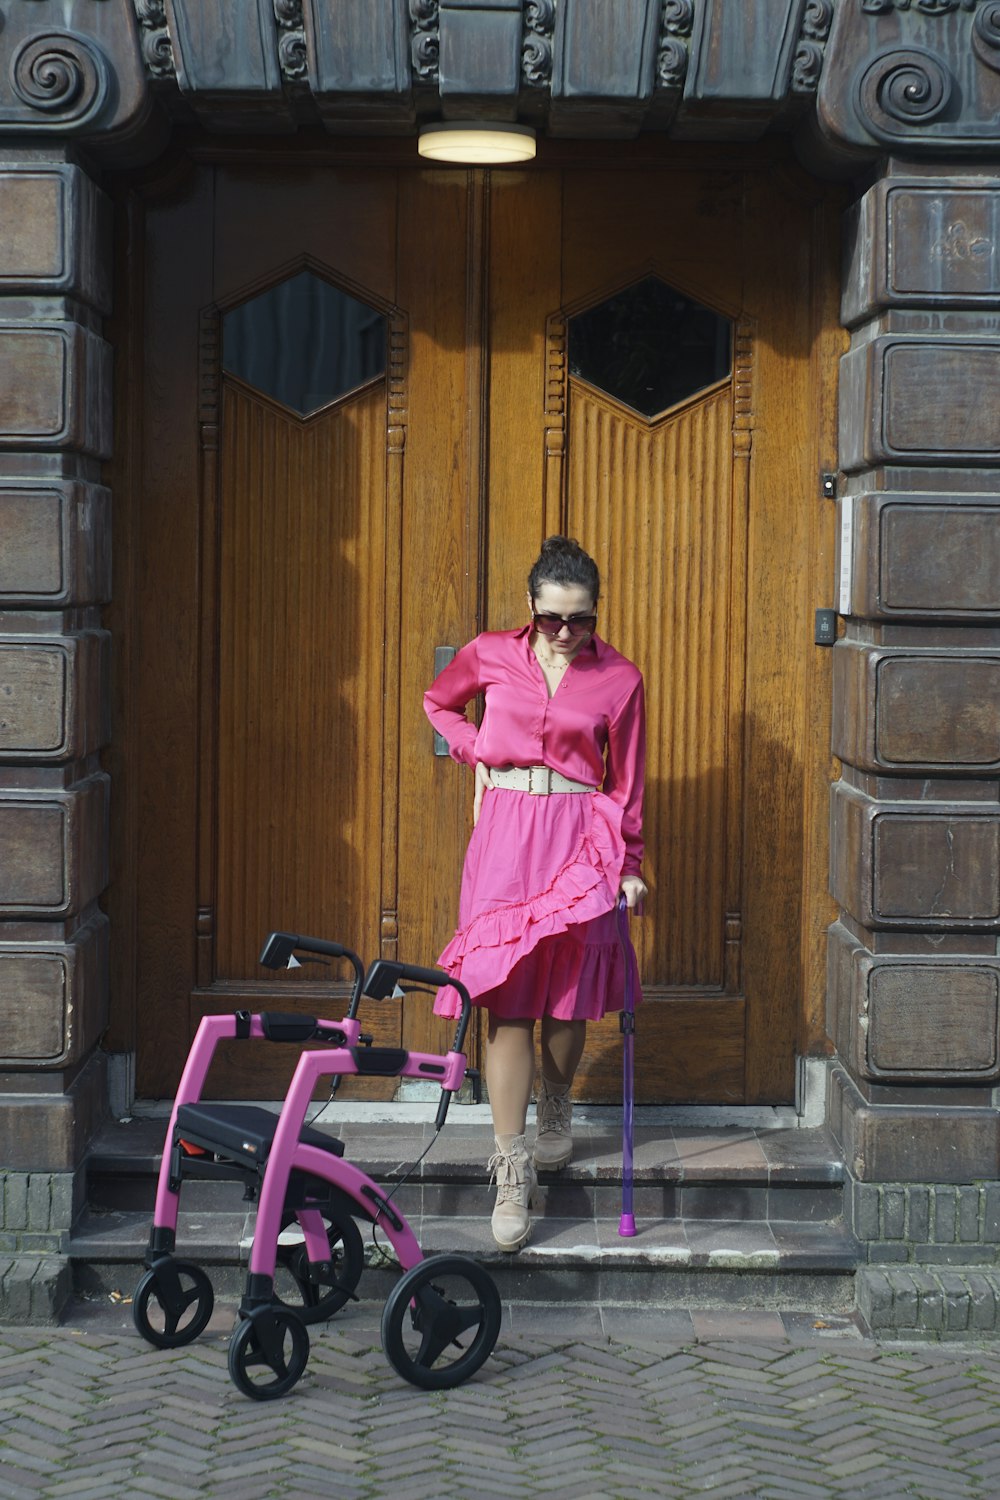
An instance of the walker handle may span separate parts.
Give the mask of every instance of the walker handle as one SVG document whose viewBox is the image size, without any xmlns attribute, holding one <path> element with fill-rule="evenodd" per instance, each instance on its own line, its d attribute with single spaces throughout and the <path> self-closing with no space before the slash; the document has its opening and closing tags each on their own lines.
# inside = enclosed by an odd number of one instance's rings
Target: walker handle
<svg viewBox="0 0 1000 1500">
<path fill-rule="evenodd" d="M 403 988 L 402 981 L 409 980 L 438 989 L 449 986 L 456 990 L 461 1000 L 461 1012 L 452 1047 L 453 1052 L 462 1052 L 472 1009 L 471 997 L 462 983 L 443 971 L 406 964 L 391 960 L 376 960 L 370 968 L 363 984 L 363 993 L 372 998 L 381 999 L 392 995 L 397 987 Z"/>
<path fill-rule="evenodd" d="M 379 959 L 371 965 L 365 978 L 363 993 L 371 998 L 386 998 L 401 981 L 405 979 L 428 985 L 436 989 L 454 983 L 451 977 L 443 971 L 418 966 L 391 960 Z"/>
<path fill-rule="evenodd" d="M 325 940 L 281 931 L 272 931 L 266 939 L 258 960 L 261 965 L 276 969 L 289 967 L 289 961 L 296 950 L 332 958 L 347 958 L 354 968 L 355 978 L 347 1015 L 351 1020 L 356 1017 L 363 990 L 364 966 L 358 955 L 345 946 Z"/>
</svg>

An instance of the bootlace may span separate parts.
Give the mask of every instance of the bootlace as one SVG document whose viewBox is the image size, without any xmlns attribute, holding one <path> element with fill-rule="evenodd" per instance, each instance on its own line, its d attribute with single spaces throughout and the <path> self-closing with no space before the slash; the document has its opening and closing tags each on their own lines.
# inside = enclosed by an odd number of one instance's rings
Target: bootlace
<svg viewBox="0 0 1000 1500">
<path fill-rule="evenodd" d="M 570 1130 L 572 1106 L 568 1094 L 549 1094 L 543 1090 L 537 1104 L 537 1133 L 541 1135 L 551 1133 L 562 1133 Z"/>
<path fill-rule="evenodd" d="M 523 1185 L 525 1178 L 518 1176 L 517 1164 L 513 1153 L 498 1151 L 488 1160 L 488 1169 L 490 1173 L 490 1182 L 496 1184 L 498 1205 L 516 1198 L 518 1187 Z"/>
</svg>

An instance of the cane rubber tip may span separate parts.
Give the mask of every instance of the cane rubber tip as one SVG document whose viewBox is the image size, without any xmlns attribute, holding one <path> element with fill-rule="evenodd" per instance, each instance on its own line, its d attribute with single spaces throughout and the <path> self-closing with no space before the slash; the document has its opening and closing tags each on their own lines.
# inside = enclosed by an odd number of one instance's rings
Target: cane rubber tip
<svg viewBox="0 0 1000 1500">
<path fill-rule="evenodd" d="M 631 1214 L 623 1214 L 620 1219 L 618 1231 L 619 1237 L 635 1237 L 637 1232 L 634 1216 Z"/>
</svg>

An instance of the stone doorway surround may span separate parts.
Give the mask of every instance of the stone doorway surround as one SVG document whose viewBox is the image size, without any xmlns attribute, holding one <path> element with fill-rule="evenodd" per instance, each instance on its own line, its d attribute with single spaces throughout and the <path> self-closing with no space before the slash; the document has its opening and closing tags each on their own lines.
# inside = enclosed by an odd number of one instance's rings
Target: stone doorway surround
<svg viewBox="0 0 1000 1500">
<path fill-rule="evenodd" d="M 87 1144 L 108 1112 L 109 924 L 101 903 L 110 878 L 109 795 L 117 795 L 107 771 L 114 676 L 100 610 L 111 598 L 109 495 L 102 466 L 113 454 L 110 312 L 111 222 L 102 174 L 155 160 L 176 130 L 410 138 L 422 120 L 486 116 L 534 124 L 543 137 L 629 141 L 640 133 L 743 142 L 783 131 L 809 170 L 852 182 L 841 317 L 852 341 L 840 371 L 839 472 L 826 482 L 840 516 L 837 595 L 843 631 L 832 653 L 834 751 L 843 766 L 831 798 L 831 889 L 841 913 L 829 934 L 827 1116 L 849 1169 L 846 1218 L 866 1247 L 861 1296 L 882 1321 L 941 1327 L 950 1265 L 976 1269 L 983 1309 L 997 1287 L 1000 1036 L 1000 297 L 1000 6 L 993 0 L 620 0 L 613 25 L 603 0 L 263 0 L 237 8 L 186 0 L 37 0 L 30 6 L 1 3 L 0 62 L 11 85 L 0 100 L 0 812 L 0 1178 L 0 1317 L 39 1321 L 56 1316 L 69 1287 L 65 1250 L 83 1199 Z"/>
</svg>

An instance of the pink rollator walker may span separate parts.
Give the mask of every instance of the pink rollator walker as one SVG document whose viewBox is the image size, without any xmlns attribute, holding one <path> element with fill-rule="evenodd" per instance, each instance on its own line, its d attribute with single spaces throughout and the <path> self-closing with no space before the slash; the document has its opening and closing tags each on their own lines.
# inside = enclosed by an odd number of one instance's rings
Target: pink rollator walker
<svg viewBox="0 0 1000 1500">
<path fill-rule="evenodd" d="M 133 1317 L 140 1335 L 159 1347 L 176 1347 L 197 1339 L 211 1317 L 215 1297 L 210 1280 L 197 1264 L 174 1257 L 180 1190 L 186 1178 L 242 1180 L 248 1198 L 259 1200 L 245 1292 L 229 1349 L 229 1373 L 240 1391 L 256 1400 L 273 1399 L 290 1391 L 304 1372 L 310 1351 L 307 1325 L 329 1317 L 353 1297 L 365 1265 L 357 1218 L 382 1227 L 404 1272 L 385 1302 L 381 1323 L 383 1346 L 391 1365 L 409 1382 L 430 1390 L 457 1386 L 477 1371 L 495 1347 L 501 1320 L 500 1298 L 490 1274 L 468 1256 L 444 1254 L 425 1258 L 407 1220 L 380 1185 L 343 1158 L 343 1142 L 304 1123 L 313 1091 L 321 1079 L 353 1075 L 421 1078 L 441 1085 L 435 1130 L 443 1128 L 451 1100 L 467 1076 L 464 1042 L 471 1011 L 471 999 L 462 984 L 441 971 L 381 960 L 365 976 L 359 957 L 337 944 L 276 931 L 268 937 L 260 961 L 270 968 L 296 967 L 295 952 L 349 959 L 357 976 L 347 1016 L 335 1022 L 275 1013 L 210 1016 L 201 1020 L 182 1076 L 168 1127 L 144 1272 L 133 1297 Z M 218 1042 L 229 1040 L 312 1041 L 321 1045 L 301 1053 L 279 1115 L 249 1104 L 203 1104 L 201 1094 Z M 444 1056 L 376 1046 L 361 1031 L 356 1015 L 362 994 L 377 1000 L 416 988 L 455 987 L 463 1004 L 452 1047 Z"/>
</svg>

